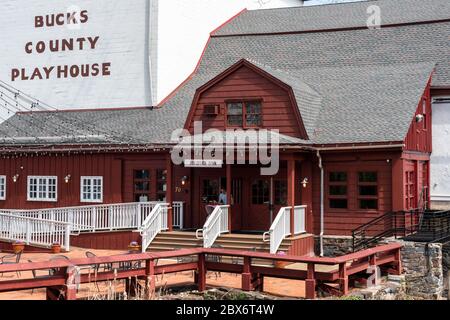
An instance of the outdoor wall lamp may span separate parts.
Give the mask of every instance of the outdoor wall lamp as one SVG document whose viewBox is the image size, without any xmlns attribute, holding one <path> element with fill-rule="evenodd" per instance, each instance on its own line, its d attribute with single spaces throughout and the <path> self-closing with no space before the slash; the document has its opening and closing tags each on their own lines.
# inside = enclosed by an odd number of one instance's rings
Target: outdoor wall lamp
<svg viewBox="0 0 450 320">
<path fill-rule="evenodd" d="M 309 182 L 308 178 L 304 178 L 302 182 L 303 189 L 304 188 L 306 188 L 308 183 L 309 183 Z"/>
<path fill-rule="evenodd" d="M 19 177 L 19 174 L 15 174 L 12 178 L 14 183 L 16 183 Z"/>
<path fill-rule="evenodd" d="M 185 186 L 189 179 L 187 176 L 183 176 L 181 180 L 182 187 L 183 186 Z"/>
<path fill-rule="evenodd" d="M 71 175 L 69 173 L 64 179 L 64 180 L 66 184 L 69 183 L 70 179 L 71 179 Z"/>
</svg>

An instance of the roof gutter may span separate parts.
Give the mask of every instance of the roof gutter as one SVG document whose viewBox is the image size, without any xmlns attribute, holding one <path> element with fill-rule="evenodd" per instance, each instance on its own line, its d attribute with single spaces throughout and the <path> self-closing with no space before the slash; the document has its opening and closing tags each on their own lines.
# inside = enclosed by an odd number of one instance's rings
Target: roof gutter
<svg viewBox="0 0 450 320">
<path fill-rule="evenodd" d="M 403 142 L 402 144 L 392 144 L 374 145 L 370 145 L 362 146 L 364 145 L 352 146 L 345 146 L 339 147 L 341 146 L 329 147 L 310 147 L 306 146 L 303 148 L 307 148 L 314 151 L 332 151 L 347 150 L 351 150 L 372 149 L 376 149 L 397 148 L 403 148 L 406 146 Z"/>
<path fill-rule="evenodd" d="M 317 156 L 319 161 L 320 175 L 320 255 L 322 258 L 324 254 L 323 249 L 323 245 L 324 225 L 324 169 L 323 167 L 321 155 L 319 150 L 317 150 Z"/>
</svg>

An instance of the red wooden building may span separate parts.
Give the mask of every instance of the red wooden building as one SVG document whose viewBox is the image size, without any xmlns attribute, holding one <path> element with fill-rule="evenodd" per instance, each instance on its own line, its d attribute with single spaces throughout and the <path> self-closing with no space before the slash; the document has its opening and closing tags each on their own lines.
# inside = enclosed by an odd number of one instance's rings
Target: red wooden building
<svg viewBox="0 0 450 320">
<path fill-rule="evenodd" d="M 384 13 L 382 29 L 368 29 L 365 23 L 366 5 L 357 3 L 338 6 L 252 11 L 242 13 L 212 33 L 198 66 L 192 75 L 156 108 L 20 112 L 0 126 L 0 135 L 4 136 L 0 162 L 0 209 L 22 209 L 79 206 L 87 204 L 133 202 L 148 200 L 184 202 L 184 229 L 202 228 L 207 216 L 205 205 L 217 199 L 221 188 L 232 194 L 231 213 L 231 231 L 268 231 L 280 207 L 306 205 L 306 232 L 316 235 L 350 235 L 353 229 L 389 211 L 407 210 L 425 206 L 429 200 L 429 159 L 432 147 L 431 122 L 431 99 L 433 91 L 450 84 L 447 37 L 450 24 L 433 5 L 423 5 L 422 16 L 418 18 L 405 1 L 379 1 Z M 203 130 L 216 129 L 222 132 L 238 128 L 245 130 L 261 129 L 278 130 L 280 167 L 275 176 L 260 175 L 261 165 L 228 163 L 194 168 L 186 165 L 175 165 L 170 158 L 176 142 L 171 138 L 174 130 L 184 128 L 193 134 L 195 121 L 202 122 Z M 325 18 L 343 10 L 356 21 L 330 21 Z M 396 21 L 399 11 L 403 21 Z"/>
</svg>

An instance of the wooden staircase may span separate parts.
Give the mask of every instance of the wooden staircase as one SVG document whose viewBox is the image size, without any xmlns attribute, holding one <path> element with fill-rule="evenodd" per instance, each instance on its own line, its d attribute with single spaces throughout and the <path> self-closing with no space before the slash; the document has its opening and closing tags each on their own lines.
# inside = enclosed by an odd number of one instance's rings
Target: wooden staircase
<svg viewBox="0 0 450 320">
<path fill-rule="evenodd" d="M 179 249 L 194 248 L 203 246 L 203 240 L 196 239 L 195 232 L 172 231 L 174 232 L 163 232 L 157 235 L 155 239 L 152 242 L 147 251 L 151 252 L 168 251 Z M 220 248 L 241 251 L 255 251 L 268 253 L 270 248 L 270 244 L 263 241 L 263 235 L 247 234 L 223 234 L 215 241 L 214 245 Z M 280 246 L 279 250 L 288 253 L 292 244 L 293 239 L 285 239 Z M 236 263 L 240 264 L 243 262 L 241 258 L 222 257 L 222 262 L 227 263 Z M 272 265 L 272 261 L 266 260 L 254 259 L 252 264 L 263 265 Z"/>
<path fill-rule="evenodd" d="M 157 235 L 155 239 L 152 242 L 147 251 L 153 252 L 164 251 L 179 249 L 201 247 L 203 244 L 203 240 L 196 239 L 195 232 L 172 231 L 174 232 L 163 232 Z M 262 240 L 262 235 L 246 234 L 223 234 L 215 241 L 214 246 L 219 246 L 226 249 L 245 251 L 252 251 L 269 252 L 269 243 Z M 291 239 L 285 239 L 278 250 L 288 252 L 291 245 Z"/>
<path fill-rule="evenodd" d="M 203 241 L 196 238 L 195 232 L 171 231 L 173 232 L 163 232 L 159 233 L 151 243 L 147 251 L 152 252 L 169 251 L 177 249 L 185 249 L 198 247 L 202 247 Z"/>
</svg>

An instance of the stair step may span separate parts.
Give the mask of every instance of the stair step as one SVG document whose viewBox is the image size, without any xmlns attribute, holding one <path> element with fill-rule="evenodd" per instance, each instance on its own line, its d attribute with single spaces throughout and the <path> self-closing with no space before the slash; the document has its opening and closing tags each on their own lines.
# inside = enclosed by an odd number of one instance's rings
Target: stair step
<svg viewBox="0 0 450 320">
<path fill-rule="evenodd" d="M 174 232 L 163 232 L 157 235 L 150 245 L 147 251 L 168 251 L 176 249 L 202 247 L 204 241 L 196 238 L 195 232 L 172 231 Z M 218 237 L 214 244 L 220 246 L 225 249 L 241 251 L 255 251 L 255 247 L 257 252 L 269 252 L 271 243 L 263 241 L 263 236 L 260 234 L 223 234 L 219 237 Z M 290 249 L 292 240 L 290 239 L 285 239 L 281 244 L 279 250 L 287 252 Z M 265 265 L 264 260 L 261 263 Z M 258 260 L 255 259 L 256 264 Z"/>
</svg>

